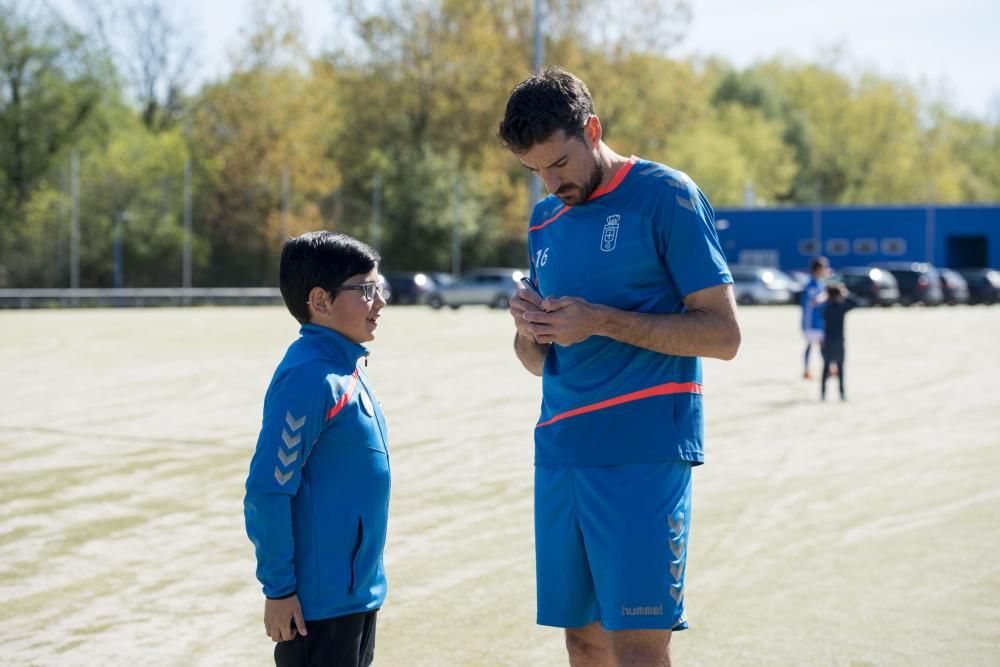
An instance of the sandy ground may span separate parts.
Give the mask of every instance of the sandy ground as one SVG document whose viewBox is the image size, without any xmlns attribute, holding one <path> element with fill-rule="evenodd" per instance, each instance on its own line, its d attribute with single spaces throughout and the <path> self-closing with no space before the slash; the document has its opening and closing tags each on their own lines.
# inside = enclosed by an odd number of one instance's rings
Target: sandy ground
<svg viewBox="0 0 1000 667">
<path fill-rule="evenodd" d="M 848 403 L 819 403 L 817 382 L 803 382 L 795 308 L 743 309 L 744 343 L 736 362 L 706 362 L 708 464 L 697 469 L 687 594 L 692 629 L 673 638 L 678 665 L 998 665 L 1000 655 L 1000 306 L 856 311 L 848 315 Z M 259 424 L 262 395 L 275 364 L 296 329 L 282 308 L 232 309 L 0 312 L 0 665 L 272 665 L 250 544 L 242 531 L 242 486 Z M 390 419 L 394 481 L 387 563 L 391 593 L 379 619 L 377 666 L 564 665 L 560 632 L 534 626 L 531 437 L 540 388 L 510 354 L 511 326 L 505 313 L 474 308 L 437 313 L 421 308 L 388 309 L 368 367 Z"/>
</svg>

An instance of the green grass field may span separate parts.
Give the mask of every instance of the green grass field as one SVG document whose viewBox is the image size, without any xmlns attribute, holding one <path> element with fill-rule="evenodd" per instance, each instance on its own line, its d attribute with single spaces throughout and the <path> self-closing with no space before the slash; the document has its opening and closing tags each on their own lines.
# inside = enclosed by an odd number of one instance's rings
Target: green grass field
<svg viewBox="0 0 1000 667">
<path fill-rule="evenodd" d="M 697 469 L 686 600 L 693 628 L 673 638 L 678 665 L 998 665 L 1000 656 L 1000 307 L 859 310 L 848 315 L 848 403 L 819 403 L 817 383 L 800 380 L 801 349 L 794 308 L 742 309 L 744 344 L 734 362 L 705 362 L 708 465 Z M 263 632 L 261 597 L 242 521 L 242 487 L 259 424 L 262 395 L 275 365 L 297 329 L 280 308 L 0 312 L 0 665 L 269 665 L 272 645 Z M 560 632 L 534 625 L 532 506 L 532 429 L 540 396 L 538 381 L 522 370 L 511 352 L 512 326 L 506 313 L 466 307 L 458 312 L 389 307 L 368 366 L 391 425 L 393 492 L 386 558 L 390 595 L 378 622 L 377 666 L 565 665 Z"/>
</svg>

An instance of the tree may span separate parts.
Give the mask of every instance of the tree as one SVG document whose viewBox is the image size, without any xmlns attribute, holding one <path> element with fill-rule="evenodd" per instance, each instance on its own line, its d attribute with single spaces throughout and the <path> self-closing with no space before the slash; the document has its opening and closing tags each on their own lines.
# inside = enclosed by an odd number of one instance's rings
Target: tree
<svg viewBox="0 0 1000 667">
<path fill-rule="evenodd" d="M 312 70 L 300 71 L 294 54 L 299 50 L 300 17 L 286 8 L 273 11 L 261 4 L 247 39 L 247 50 L 235 56 L 236 71 L 227 79 L 204 88 L 193 110 L 191 133 L 192 146 L 203 185 L 198 197 L 197 216 L 201 233 L 212 250 L 211 262 L 199 272 L 201 279 L 212 285 L 248 285 L 271 284 L 275 281 L 280 245 L 286 235 L 329 226 L 333 221 L 335 197 L 341 177 L 328 152 L 338 125 L 337 77 L 319 62 Z M 286 169 L 292 196 L 286 220 L 282 211 L 282 181 Z"/>
<path fill-rule="evenodd" d="M 24 212 L 32 193 L 65 157 L 69 148 L 80 136 L 102 93 L 99 61 L 87 50 L 84 37 L 43 7 L 5 3 L 0 5 L 0 265 L 9 263 L 18 240 L 25 232 Z"/>
<path fill-rule="evenodd" d="M 115 62 L 128 81 L 133 99 L 147 128 L 156 131 L 170 128 L 178 119 L 183 110 L 184 94 L 196 65 L 196 42 L 194 36 L 182 26 L 186 23 L 176 17 L 173 10 L 159 0 L 130 0 L 113 4 L 89 0 L 77 0 L 83 7 L 92 27 L 91 31 L 101 45 L 108 58 Z"/>
</svg>

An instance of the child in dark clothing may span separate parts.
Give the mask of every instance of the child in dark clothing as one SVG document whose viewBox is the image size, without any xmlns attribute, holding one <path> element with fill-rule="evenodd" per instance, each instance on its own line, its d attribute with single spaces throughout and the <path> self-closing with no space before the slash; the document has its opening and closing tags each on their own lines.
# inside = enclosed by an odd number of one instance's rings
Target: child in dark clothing
<svg viewBox="0 0 1000 667">
<path fill-rule="evenodd" d="M 822 344 L 823 368 L 821 382 L 821 400 L 825 400 L 826 394 L 826 383 L 831 374 L 831 366 L 835 364 L 838 371 L 839 386 L 841 401 L 846 400 L 844 385 L 845 380 L 844 363 L 845 352 L 844 337 L 844 321 L 846 312 L 856 307 L 858 303 L 850 297 L 844 285 L 839 283 L 832 283 L 827 286 L 827 298 L 822 314 L 824 322 L 825 332 L 824 340 Z"/>
</svg>

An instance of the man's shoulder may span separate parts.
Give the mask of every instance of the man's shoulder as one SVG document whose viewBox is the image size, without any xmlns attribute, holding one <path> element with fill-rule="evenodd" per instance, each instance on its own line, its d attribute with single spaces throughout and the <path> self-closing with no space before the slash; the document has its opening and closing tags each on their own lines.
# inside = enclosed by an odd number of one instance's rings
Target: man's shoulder
<svg viewBox="0 0 1000 667">
<path fill-rule="evenodd" d="M 697 190 L 697 185 L 685 172 L 662 163 L 638 159 L 632 168 L 633 180 L 636 188 L 647 189 L 653 192 L 670 191 L 681 194 L 690 194 Z"/>
</svg>

